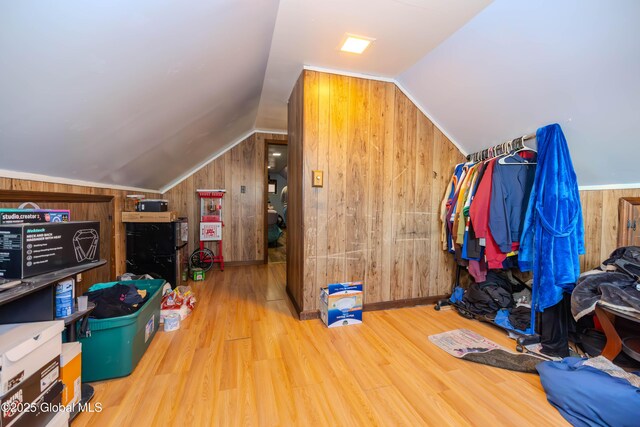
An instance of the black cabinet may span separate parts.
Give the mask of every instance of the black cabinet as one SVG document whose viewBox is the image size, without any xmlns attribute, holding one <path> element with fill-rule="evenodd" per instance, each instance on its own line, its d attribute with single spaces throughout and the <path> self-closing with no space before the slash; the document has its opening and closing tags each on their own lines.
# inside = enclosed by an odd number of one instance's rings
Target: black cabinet
<svg viewBox="0 0 640 427">
<path fill-rule="evenodd" d="M 180 220 L 166 223 L 144 223 L 132 222 L 126 223 L 126 254 L 127 272 L 135 274 L 148 274 L 162 278 L 174 287 L 181 284 L 182 271 L 186 268 L 188 257 L 186 253 L 187 249 L 187 221 Z"/>
</svg>

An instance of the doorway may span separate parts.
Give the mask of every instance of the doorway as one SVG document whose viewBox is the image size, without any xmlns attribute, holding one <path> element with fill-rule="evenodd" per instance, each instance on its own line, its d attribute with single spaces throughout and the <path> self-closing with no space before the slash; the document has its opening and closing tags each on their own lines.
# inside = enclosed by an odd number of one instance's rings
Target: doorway
<svg viewBox="0 0 640 427">
<path fill-rule="evenodd" d="M 266 251 L 268 263 L 286 263 L 287 236 L 287 225 L 286 220 L 287 216 L 288 196 L 287 180 L 288 174 L 288 150 L 287 141 L 273 140 L 265 140 L 267 178 L 265 187 L 267 204 L 265 211 L 266 235 Z"/>
</svg>

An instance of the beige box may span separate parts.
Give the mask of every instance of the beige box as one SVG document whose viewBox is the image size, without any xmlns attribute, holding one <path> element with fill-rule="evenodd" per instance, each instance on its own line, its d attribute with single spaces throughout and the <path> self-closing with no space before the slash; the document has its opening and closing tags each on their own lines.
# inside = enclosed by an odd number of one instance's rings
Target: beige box
<svg viewBox="0 0 640 427">
<path fill-rule="evenodd" d="M 122 222 L 142 222 L 146 223 L 151 222 L 171 222 L 176 221 L 178 217 L 177 212 L 173 211 L 168 211 L 166 212 L 122 212 Z"/>
</svg>

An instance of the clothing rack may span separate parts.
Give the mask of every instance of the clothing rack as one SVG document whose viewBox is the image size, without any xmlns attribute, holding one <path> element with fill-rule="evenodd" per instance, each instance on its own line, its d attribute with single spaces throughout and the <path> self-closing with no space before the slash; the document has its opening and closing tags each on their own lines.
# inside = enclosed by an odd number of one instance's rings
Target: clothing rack
<svg viewBox="0 0 640 427">
<path fill-rule="evenodd" d="M 521 149 L 533 149 L 525 144 L 525 141 L 531 140 L 536 138 L 536 134 L 528 134 L 503 143 L 468 155 L 467 158 L 468 161 L 476 162 L 485 160 L 512 152 Z"/>
</svg>

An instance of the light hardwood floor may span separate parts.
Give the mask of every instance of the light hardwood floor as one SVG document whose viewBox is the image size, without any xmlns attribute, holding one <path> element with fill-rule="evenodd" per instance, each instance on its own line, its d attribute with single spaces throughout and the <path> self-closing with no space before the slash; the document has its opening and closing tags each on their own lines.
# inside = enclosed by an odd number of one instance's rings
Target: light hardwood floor
<svg viewBox="0 0 640 427">
<path fill-rule="evenodd" d="M 277 244 L 268 246 L 268 263 L 282 263 L 286 262 L 286 252 L 287 232 L 284 228 L 282 235 L 278 238 Z"/>
<path fill-rule="evenodd" d="M 464 326 L 512 349 L 513 343 L 503 332 L 481 323 L 464 319 L 452 311 L 437 312 L 428 306 L 364 313 L 364 325 L 328 329 L 318 320 L 298 321 L 284 291 L 285 263 L 257 266 L 227 268 L 224 273 L 214 272 L 194 287 L 199 300 L 197 308 L 179 331 L 168 333 L 159 331 L 134 373 L 126 378 L 95 383 L 96 395 L 92 403 L 100 402 L 105 409 L 100 413 L 82 413 L 72 426 L 171 426 L 175 425 L 206 426 L 265 426 L 286 425 L 309 426 L 392 426 L 464 425 L 555 426 L 568 425 L 547 401 L 537 376 L 504 370 L 455 359 L 430 343 L 427 336 Z"/>
</svg>

